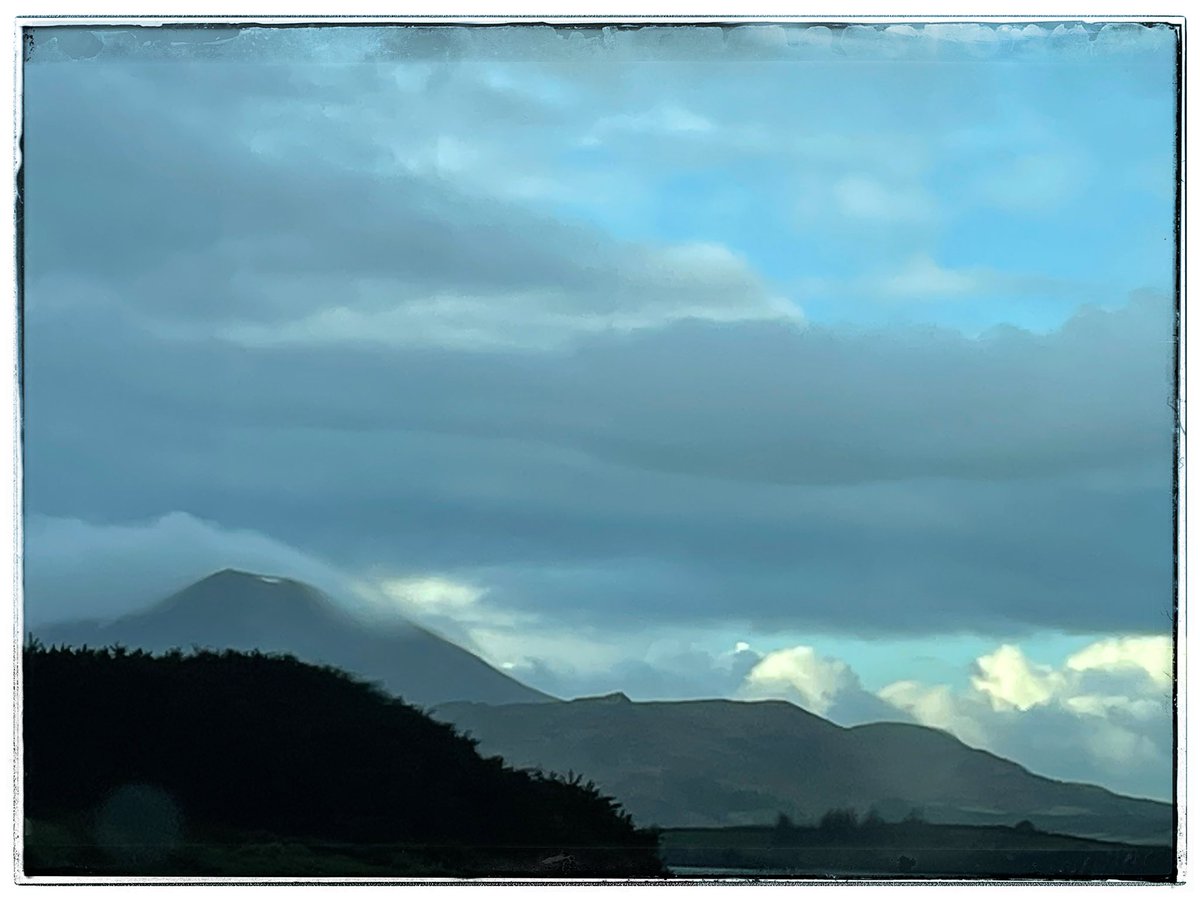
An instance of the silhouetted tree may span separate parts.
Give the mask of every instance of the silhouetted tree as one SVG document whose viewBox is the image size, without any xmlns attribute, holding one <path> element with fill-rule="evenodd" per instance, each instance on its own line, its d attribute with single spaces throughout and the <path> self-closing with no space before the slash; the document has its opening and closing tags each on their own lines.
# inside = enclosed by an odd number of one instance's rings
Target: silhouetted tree
<svg viewBox="0 0 1200 900">
<path fill-rule="evenodd" d="M 819 821 L 818 828 L 821 832 L 831 835 L 847 835 L 856 832 L 859 826 L 857 813 L 852 807 L 842 809 L 832 809 L 826 812 Z"/>
</svg>

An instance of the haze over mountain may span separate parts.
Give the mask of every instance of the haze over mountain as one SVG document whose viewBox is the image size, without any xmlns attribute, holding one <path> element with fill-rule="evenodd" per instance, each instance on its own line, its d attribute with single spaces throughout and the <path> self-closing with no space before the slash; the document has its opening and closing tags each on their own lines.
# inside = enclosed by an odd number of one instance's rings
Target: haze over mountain
<svg viewBox="0 0 1200 900">
<path fill-rule="evenodd" d="M 226 569 L 208 576 L 146 610 L 109 621 L 81 621 L 36 627 L 34 633 L 43 643 L 100 646 L 119 644 L 155 651 L 196 646 L 290 653 L 305 661 L 331 665 L 380 683 L 385 689 L 418 706 L 454 700 L 469 700 L 497 704 L 546 701 L 552 698 L 509 677 L 462 648 L 410 622 L 402 620 L 387 624 L 361 622 L 342 610 L 327 595 L 299 581 Z"/>
<path fill-rule="evenodd" d="M 667 827 L 771 823 L 782 812 L 797 821 L 814 821 L 830 809 L 852 807 L 897 821 L 915 811 L 930 821 L 969 824 L 1013 824 L 1026 819 L 1045 831 L 1136 842 L 1171 843 L 1174 824 L 1170 804 L 1121 796 L 1096 786 L 1050 780 L 987 752 L 971 748 L 946 732 L 913 724 L 879 723 L 843 728 L 785 701 L 729 701 L 631 702 L 622 693 L 564 703 L 494 707 L 470 703 L 446 704 L 433 714 L 480 740 L 480 752 L 501 755 L 510 765 L 583 773 L 620 800 L 639 822 Z"/>
</svg>

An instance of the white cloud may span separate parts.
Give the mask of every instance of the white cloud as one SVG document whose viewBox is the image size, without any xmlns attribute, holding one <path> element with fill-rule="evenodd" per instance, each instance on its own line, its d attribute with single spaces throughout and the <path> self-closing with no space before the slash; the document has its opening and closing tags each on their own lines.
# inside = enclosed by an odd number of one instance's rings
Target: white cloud
<svg viewBox="0 0 1200 900">
<path fill-rule="evenodd" d="M 380 588 L 387 597 L 406 607 L 436 613 L 461 613 L 473 609 L 486 592 L 476 586 L 438 576 L 387 579 L 380 584 Z"/>
<path fill-rule="evenodd" d="M 1048 666 L 1032 664 L 1017 646 L 1003 645 L 992 653 L 979 657 L 976 664 L 980 673 L 971 677 L 971 683 L 975 690 L 987 696 L 996 710 L 1011 707 L 1023 711 L 1046 702 L 1056 695 L 1064 686 L 1063 676 Z"/>
<path fill-rule="evenodd" d="M 878 695 L 921 723 L 949 731 L 967 743 L 1019 761 L 1040 774 L 1075 780 L 1096 781 L 1119 791 L 1158 797 L 1169 797 L 1172 754 L 1170 676 L 1171 640 L 1168 636 L 1117 636 L 1092 643 L 1057 666 L 1032 662 L 1015 645 L 1004 645 L 977 659 L 969 690 L 955 690 L 946 685 L 928 685 L 901 680 L 882 689 Z"/>
<path fill-rule="evenodd" d="M 821 715 L 827 714 L 840 693 L 858 687 L 857 678 L 847 664 L 840 660 L 819 656 L 812 647 L 797 646 L 766 654 L 747 676 L 741 690 L 742 695 L 748 697 L 775 697 L 792 695 L 807 709 Z"/>
<path fill-rule="evenodd" d="M 735 694 L 742 699 L 780 699 L 787 700 L 843 726 L 849 726 L 872 721 L 908 719 L 907 715 L 863 689 L 858 676 L 844 660 L 819 655 L 813 647 L 799 645 L 769 652 L 761 656 L 747 672 Z M 753 652 L 747 649 L 738 653 L 745 659 Z"/>
<path fill-rule="evenodd" d="M 967 744 L 978 747 L 987 744 L 986 731 L 976 723 L 971 715 L 964 713 L 964 707 L 971 704 L 973 700 L 957 696 L 947 685 L 926 686 L 910 679 L 889 684 L 879 692 L 880 698 L 897 708 L 909 713 L 919 723 L 953 733 Z"/>
<path fill-rule="evenodd" d="M 425 573 L 396 576 L 374 574 L 356 579 L 353 588 L 371 615 L 384 620 L 400 617 L 432 629 L 451 640 L 481 654 L 490 662 L 500 665 L 524 658 L 513 650 L 513 643 L 525 635 L 535 634 L 541 623 L 538 616 L 508 608 L 491 597 L 489 588 L 474 579 L 446 573 Z"/>
<path fill-rule="evenodd" d="M 893 297 L 907 299 L 936 299 L 963 296 L 987 287 L 993 280 L 988 272 L 976 269 L 948 269 L 941 266 L 928 256 L 919 255 L 911 258 L 903 268 L 894 274 L 877 279 L 874 283 L 882 293 Z"/>
<path fill-rule="evenodd" d="M 1125 671 L 1131 669 L 1142 669 L 1160 688 L 1169 686 L 1173 678 L 1174 647 L 1169 636 L 1137 636 L 1111 638 L 1093 644 L 1068 658 L 1066 667 L 1074 672 L 1101 671 Z"/>
</svg>

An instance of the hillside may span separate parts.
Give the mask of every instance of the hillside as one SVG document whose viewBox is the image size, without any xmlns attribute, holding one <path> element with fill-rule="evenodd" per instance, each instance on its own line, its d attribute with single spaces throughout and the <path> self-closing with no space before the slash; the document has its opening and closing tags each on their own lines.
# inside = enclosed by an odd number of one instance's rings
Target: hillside
<svg viewBox="0 0 1200 900">
<path fill-rule="evenodd" d="M 53 649 L 32 645 L 24 652 L 23 689 L 25 864 L 26 874 L 327 875 L 391 874 L 486 875 L 504 874 L 651 875 L 660 873 L 655 834 L 638 830 L 614 802 L 578 778 L 562 779 L 521 772 L 478 754 L 472 742 L 418 710 L 344 673 L 282 657 L 232 652 L 154 655 L 141 652 Z"/>
<path fill-rule="evenodd" d="M 1170 805 L 1120 796 L 1095 786 L 1061 782 L 1034 775 L 1015 763 L 967 746 L 945 732 L 916 725 L 885 723 L 843 728 L 784 701 L 739 701 L 632 702 L 620 695 L 553 704 L 497 707 L 466 703 L 440 705 L 432 713 L 478 739 L 483 752 L 499 754 L 514 766 L 581 772 L 622 801 L 638 822 L 666 827 L 766 824 L 782 813 L 799 822 L 813 821 L 832 808 L 850 807 L 898 821 L 916 809 L 931 822 L 989 825 L 1012 824 L 1027 819 L 1042 830 L 1096 838 L 1170 844 L 1174 838 L 1174 820 Z"/>
<path fill-rule="evenodd" d="M 154 651 L 194 647 L 285 652 L 310 662 L 334 666 L 374 682 L 411 703 L 427 706 L 447 701 L 468 700 L 496 704 L 550 701 L 554 699 L 518 682 L 457 645 L 406 621 L 388 624 L 362 622 L 348 615 L 317 589 L 298 581 L 224 569 L 190 586 L 146 610 L 107 622 L 86 621 L 43 626 L 33 633 L 44 644 L 99 647 L 117 645 Z"/>
</svg>

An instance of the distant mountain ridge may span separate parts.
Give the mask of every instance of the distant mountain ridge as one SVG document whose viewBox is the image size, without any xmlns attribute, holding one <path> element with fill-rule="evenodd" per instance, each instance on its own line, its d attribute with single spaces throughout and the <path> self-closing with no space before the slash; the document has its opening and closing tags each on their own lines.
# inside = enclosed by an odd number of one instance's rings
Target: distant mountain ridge
<svg viewBox="0 0 1200 900">
<path fill-rule="evenodd" d="M 556 704 L 495 707 L 466 703 L 445 704 L 432 713 L 478 739 L 482 752 L 500 755 L 511 765 L 582 773 L 621 801 L 638 822 L 671 828 L 772 823 L 781 812 L 798 822 L 814 821 L 829 810 L 851 807 L 895 821 L 915 813 L 933 822 L 988 825 L 1029 821 L 1045 831 L 1132 842 L 1172 844 L 1175 820 L 1170 804 L 1120 796 L 1097 786 L 1056 781 L 1033 774 L 1014 762 L 968 746 L 946 732 L 913 724 L 877 723 L 844 728 L 784 701 L 710 700 L 636 703 L 617 694 Z"/>
<path fill-rule="evenodd" d="M 371 681 L 478 738 L 481 752 L 503 757 L 510 765 L 581 774 L 618 799 L 643 826 L 690 827 L 768 823 L 781 813 L 799 821 L 812 820 L 831 809 L 852 807 L 896 820 L 916 811 L 933 822 L 1011 825 L 1026 818 L 1042 830 L 1112 840 L 1169 844 L 1174 840 L 1174 811 L 1169 804 L 1120 796 L 1097 786 L 1059 782 L 1032 774 L 1015 763 L 969 747 L 945 732 L 913 724 L 879 723 L 844 728 L 786 701 L 703 700 L 635 703 L 622 693 L 563 702 L 522 684 L 466 650 L 407 621 L 388 626 L 359 623 L 314 587 L 289 579 L 223 569 L 145 610 L 107 622 L 77 622 L 35 628 L 33 634 L 46 645 L 124 646 L 155 651 L 192 647 L 287 652 L 304 661 L 331 665 Z"/>
<path fill-rule="evenodd" d="M 390 624 L 369 624 L 356 620 L 315 587 L 291 579 L 225 569 L 198 581 L 145 610 L 107 622 L 85 621 L 47 625 L 33 629 L 33 635 L 46 644 L 105 646 L 116 644 L 153 651 L 198 647 L 287 652 L 305 661 L 330 665 L 381 684 L 387 690 L 414 704 L 425 706 L 461 699 L 494 704 L 550 702 L 556 699 L 520 683 L 464 649 L 406 620 Z"/>
</svg>

